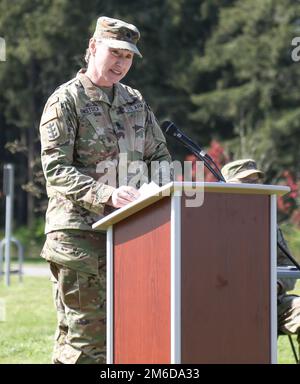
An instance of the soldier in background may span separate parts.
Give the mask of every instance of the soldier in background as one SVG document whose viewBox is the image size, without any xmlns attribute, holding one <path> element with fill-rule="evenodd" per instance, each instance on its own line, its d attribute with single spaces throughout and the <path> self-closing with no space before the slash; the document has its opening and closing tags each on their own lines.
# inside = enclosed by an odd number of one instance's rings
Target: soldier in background
<svg viewBox="0 0 300 384">
<path fill-rule="evenodd" d="M 300 297 L 293 294 L 287 294 L 287 292 L 293 290 L 296 282 L 295 279 L 285 278 L 287 279 L 277 279 L 278 327 L 279 331 L 286 334 L 298 334 L 299 353 L 300 351 Z M 251 159 L 241 159 L 226 164 L 221 170 L 221 171 L 227 183 L 261 183 L 264 175 L 263 172 L 258 169 L 255 161 Z M 284 266 L 291 265 L 290 261 L 280 248 L 277 248 L 277 266 Z M 277 226 L 277 240 L 283 248 L 290 252 L 281 230 Z"/>
<path fill-rule="evenodd" d="M 96 364 L 105 363 L 105 334 L 106 312 L 105 308 L 106 238 L 104 233 L 92 231 L 92 224 L 108 212 L 110 208 L 119 208 L 137 199 L 139 195 L 138 189 L 130 184 L 130 174 L 120 181 L 118 174 L 121 157 L 127 156 L 123 168 L 134 161 L 144 161 L 148 167 L 152 161 L 171 161 L 164 137 L 153 113 L 138 91 L 119 82 L 130 69 L 134 55 L 142 57 L 136 45 L 140 37 L 138 29 L 133 25 L 119 20 L 106 17 L 99 17 L 93 37 L 90 40 L 86 55 L 87 69 L 81 69 L 75 78 L 57 88 L 46 103 L 40 123 L 41 155 L 49 201 L 47 210 L 45 231 L 47 235 L 41 256 L 49 262 L 54 284 L 54 296 L 57 310 L 58 322 L 53 358 L 53 363 L 92 363 Z M 108 169 L 116 170 L 115 177 L 108 177 Z"/>
</svg>

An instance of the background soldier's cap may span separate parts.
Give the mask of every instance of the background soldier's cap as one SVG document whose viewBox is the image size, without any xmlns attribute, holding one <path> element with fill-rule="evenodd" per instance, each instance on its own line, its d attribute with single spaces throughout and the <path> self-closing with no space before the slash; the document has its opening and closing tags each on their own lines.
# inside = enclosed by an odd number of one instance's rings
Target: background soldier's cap
<svg viewBox="0 0 300 384">
<path fill-rule="evenodd" d="M 252 159 L 240 159 L 242 160 L 237 160 L 229 163 L 224 166 L 223 167 L 221 171 L 224 177 L 227 182 L 231 180 L 232 179 L 241 179 L 247 177 L 252 174 L 259 174 L 262 178 L 264 174 L 264 173 L 257 168 L 257 166 L 256 162 Z"/>
<path fill-rule="evenodd" d="M 126 49 L 132 51 L 142 58 L 142 56 L 136 45 L 140 37 L 140 33 L 138 29 L 133 25 L 117 19 L 110 18 L 105 16 L 98 17 L 96 28 L 93 37 L 100 40 L 104 43 L 111 48 Z"/>
</svg>

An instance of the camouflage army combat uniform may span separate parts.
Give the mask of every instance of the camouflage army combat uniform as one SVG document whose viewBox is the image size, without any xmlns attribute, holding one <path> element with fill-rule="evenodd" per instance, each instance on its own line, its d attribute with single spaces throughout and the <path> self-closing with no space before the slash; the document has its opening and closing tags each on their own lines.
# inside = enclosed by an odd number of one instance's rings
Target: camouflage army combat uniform
<svg viewBox="0 0 300 384">
<path fill-rule="evenodd" d="M 58 325 L 53 360 L 57 363 L 105 363 L 105 234 L 92 231 L 91 225 L 106 213 L 106 203 L 119 182 L 112 186 L 104 184 L 106 175 L 103 163 L 116 166 L 119 162 L 121 154 L 126 154 L 129 163 L 136 160 L 143 160 L 150 166 L 151 161 L 171 161 L 164 137 L 151 110 L 137 91 L 120 83 L 114 84 L 114 94 L 112 102 L 104 91 L 93 84 L 81 69 L 74 79 L 59 87 L 47 101 L 41 120 L 40 129 L 42 152 L 42 161 L 49 201 L 46 217 L 46 230 L 47 237 L 41 256 L 50 262 L 58 317 Z"/>
<path fill-rule="evenodd" d="M 300 297 L 296 295 L 288 294 L 287 295 L 287 291 L 293 290 L 295 286 L 295 279 L 282 279 L 277 281 L 279 285 L 278 298 L 278 328 L 281 332 L 291 334 L 296 334 L 298 335 L 297 339 L 300 346 Z M 278 248 L 277 257 L 277 264 L 280 266 L 291 265 L 291 263 L 284 253 Z M 287 244 L 279 227 L 278 226 L 277 233 L 277 239 L 281 246 L 289 251 Z"/>
</svg>

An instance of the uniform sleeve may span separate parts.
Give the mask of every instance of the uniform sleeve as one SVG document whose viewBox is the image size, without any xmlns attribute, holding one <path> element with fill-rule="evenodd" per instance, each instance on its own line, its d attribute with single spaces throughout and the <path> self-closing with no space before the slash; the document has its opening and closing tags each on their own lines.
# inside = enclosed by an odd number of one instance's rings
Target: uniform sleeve
<svg viewBox="0 0 300 384">
<path fill-rule="evenodd" d="M 77 129 L 77 121 L 76 110 L 71 100 L 65 95 L 54 94 L 49 99 L 44 109 L 40 124 L 41 150 L 42 165 L 44 174 L 48 185 L 53 189 L 75 203 L 88 210 L 102 215 L 104 209 L 104 205 L 109 199 L 115 188 L 98 182 L 91 177 L 80 172 L 73 164 L 74 147 Z"/>
<path fill-rule="evenodd" d="M 159 185 L 163 185 L 173 180 L 173 171 L 170 167 L 172 160 L 166 144 L 166 140 L 156 119 L 152 111 L 149 106 L 146 106 L 146 116 L 145 139 L 145 150 L 144 159 L 147 164 L 149 169 L 149 173 L 152 177 Z M 155 161 L 155 166 L 151 168 L 151 163 Z"/>
<path fill-rule="evenodd" d="M 278 279 L 277 283 L 279 284 L 279 294 L 282 294 L 286 292 L 294 289 L 297 280 L 293 279 L 286 278 L 284 279 Z M 277 265 L 280 266 L 284 266 L 291 265 L 290 261 L 286 256 L 280 249 L 281 248 L 277 247 Z M 285 249 L 290 253 L 290 251 L 282 233 L 281 229 L 277 226 L 277 240 L 281 246 Z"/>
</svg>

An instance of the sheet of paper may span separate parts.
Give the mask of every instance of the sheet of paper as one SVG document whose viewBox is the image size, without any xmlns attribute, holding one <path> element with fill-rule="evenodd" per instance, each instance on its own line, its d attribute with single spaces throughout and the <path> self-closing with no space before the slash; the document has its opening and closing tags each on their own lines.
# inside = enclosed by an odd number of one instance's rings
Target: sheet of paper
<svg viewBox="0 0 300 384">
<path fill-rule="evenodd" d="M 160 188 L 155 182 L 151 181 L 150 183 L 144 183 L 139 189 L 140 195 L 139 199 L 145 198 L 146 197 L 154 193 L 157 193 L 160 189 Z"/>
</svg>

